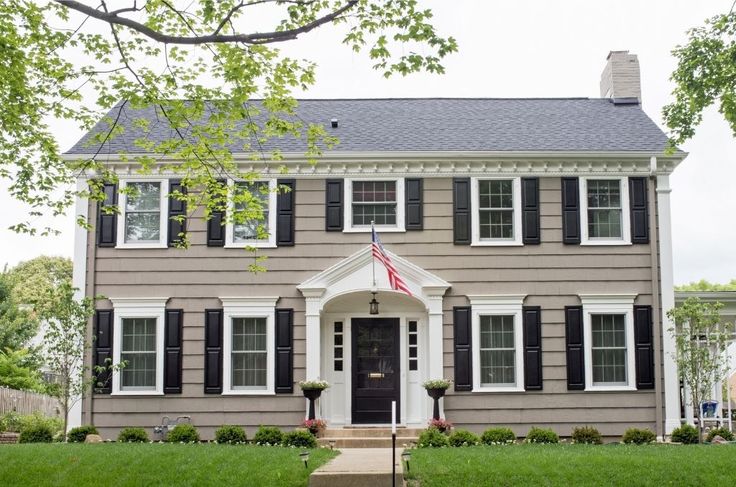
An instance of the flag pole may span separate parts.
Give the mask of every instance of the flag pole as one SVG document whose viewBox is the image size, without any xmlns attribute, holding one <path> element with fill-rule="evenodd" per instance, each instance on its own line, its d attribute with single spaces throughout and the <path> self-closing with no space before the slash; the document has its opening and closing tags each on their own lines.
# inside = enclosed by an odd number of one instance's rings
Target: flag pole
<svg viewBox="0 0 736 487">
<path fill-rule="evenodd" d="M 375 290 L 376 288 L 375 267 L 375 256 L 373 256 L 373 250 L 371 250 L 372 260 L 372 289 Z M 371 221 L 372 239 L 372 245 L 374 245 L 375 241 L 375 236 L 374 221 Z"/>
</svg>

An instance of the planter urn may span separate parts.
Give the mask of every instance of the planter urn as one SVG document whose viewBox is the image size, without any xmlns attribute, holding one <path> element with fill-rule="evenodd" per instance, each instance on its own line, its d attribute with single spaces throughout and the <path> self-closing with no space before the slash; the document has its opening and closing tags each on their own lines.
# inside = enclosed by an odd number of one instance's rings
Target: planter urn
<svg viewBox="0 0 736 487">
<path fill-rule="evenodd" d="M 304 396 L 310 401 L 309 405 L 308 420 L 315 420 L 315 400 L 321 396 L 322 390 L 320 389 L 306 389 L 302 391 Z"/>
<path fill-rule="evenodd" d="M 430 388 L 426 389 L 428 394 L 434 401 L 433 408 L 433 420 L 440 420 L 439 405 L 439 399 L 445 395 L 446 389 L 442 388 Z"/>
</svg>

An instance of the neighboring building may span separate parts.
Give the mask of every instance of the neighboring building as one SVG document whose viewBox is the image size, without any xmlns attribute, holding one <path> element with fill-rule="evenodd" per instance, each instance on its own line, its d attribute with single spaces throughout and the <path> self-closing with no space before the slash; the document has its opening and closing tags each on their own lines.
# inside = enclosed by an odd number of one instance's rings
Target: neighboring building
<svg viewBox="0 0 736 487">
<path fill-rule="evenodd" d="M 150 119 L 153 138 L 169 137 L 171 131 L 153 109 L 125 111 L 125 133 L 104 146 L 105 161 L 119 173 L 121 186 L 136 184 L 142 196 L 132 204 L 108 186 L 108 203 L 118 202 L 122 214 L 100 216 L 94 203 L 78 207 L 97 231 L 78 230 L 75 277 L 88 296 L 104 295 L 97 312 L 95 361 L 128 359 L 129 365 L 106 389 L 83 401 L 83 422 L 94 423 L 106 438 L 125 426 L 154 426 L 165 416 L 189 415 L 206 439 L 222 424 L 297 426 L 305 416 L 305 402 L 296 382 L 319 377 L 332 383 L 320 401 L 320 414 L 332 426 L 388 423 L 390 400 L 397 400 L 400 424 L 424 427 L 431 414 L 431 402 L 421 385 L 427 378 L 450 377 L 455 383 L 443 401 L 444 415 L 457 426 L 480 431 L 491 425 L 505 425 L 523 437 L 532 425 L 551 427 L 564 436 L 576 425 L 596 425 L 605 436 L 618 436 L 631 426 L 669 431 L 680 423 L 679 388 L 663 311 L 673 307 L 669 176 L 686 153 L 666 154 L 667 138 L 641 108 L 637 56 L 613 51 L 601 82 L 602 99 L 387 99 L 299 101 L 299 116 L 306 121 L 322 123 L 341 143 L 312 166 L 303 158 L 304 142 L 287 138 L 268 141 L 283 150 L 284 162 L 253 162 L 248 154 L 236 155 L 243 168 L 260 171 L 264 185 L 288 184 L 293 191 L 267 198 L 269 239 L 254 240 L 248 225 L 221 225 L 218 215 L 206 222 L 199 214 L 186 222 L 191 249 L 169 248 L 176 233 L 167 217 L 185 212 L 166 196 L 178 184 L 173 175 L 140 176 L 118 153 L 141 153 L 132 143 L 139 129 L 131 123 L 137 116 Z M 376 264 L 379 315 L 368 315 L 372 295 L 371 220 L 414 297 L 391 290 L 384 269 Z M 255 275 L 246 270 L 253 257 L 242 249 L 247 245 L 259 247 L 258 254 L 268 256 L 268 272 Z M 89 134 L 68 152 L 69 159 L 90 155 Z M 286 176 L 277 172 L 282 163 L 290 170 Z M 102 121 L 91 133 L 106 129 Z"/>
</svg>

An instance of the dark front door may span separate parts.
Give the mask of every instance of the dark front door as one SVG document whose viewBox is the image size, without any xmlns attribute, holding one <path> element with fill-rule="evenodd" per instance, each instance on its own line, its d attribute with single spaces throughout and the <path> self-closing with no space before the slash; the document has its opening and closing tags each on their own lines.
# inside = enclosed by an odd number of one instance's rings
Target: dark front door
<svg viewBox="0 0 736 487">
<path fill-rule="evenodd" d="M 399 318 L 353 318 L 352 323 L 352 420 L 353 424 L 378 424 L 391 422 L 391 403 L 396 400 L 397 416 L 396 421 L 399 422 L 400 375 L 399 338 Z"/>
</svg>

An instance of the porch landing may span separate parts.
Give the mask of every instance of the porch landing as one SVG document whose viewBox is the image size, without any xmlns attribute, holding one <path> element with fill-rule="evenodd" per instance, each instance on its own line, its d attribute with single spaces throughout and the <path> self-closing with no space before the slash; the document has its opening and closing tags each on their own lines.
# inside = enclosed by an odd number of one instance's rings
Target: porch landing
<svg viewBox="0 0 736 487">
<path fill-rule="evenodd" d="M 339 486 L 362 487 L 379 487 L 392 485 L 392 479 L 391 448 L 353 448 L 344 450 L 334 459 L 313 472 L 309 479 L 308 487 L 334 487 Z M 403 485 L 403 474 L 401 458 L 402 448 L 397 447 L 395 454 L 396 474 L 395 481 L 397 486 Z"/>
<path fill-rule="evenodd" d="M 348 427 L 344 428 L 329 428 L 324 431 L 322 437 L 318 439 L 319 445 L 327 447 L 332 446 L 339 449 L 348 449 L 387 448 L 391 448 L 391 429 L 386 427 Z M 416 443 L 418 436 L 423 429 L 415 428 L 397 427 L 396 449 Z"/>
</svg>

